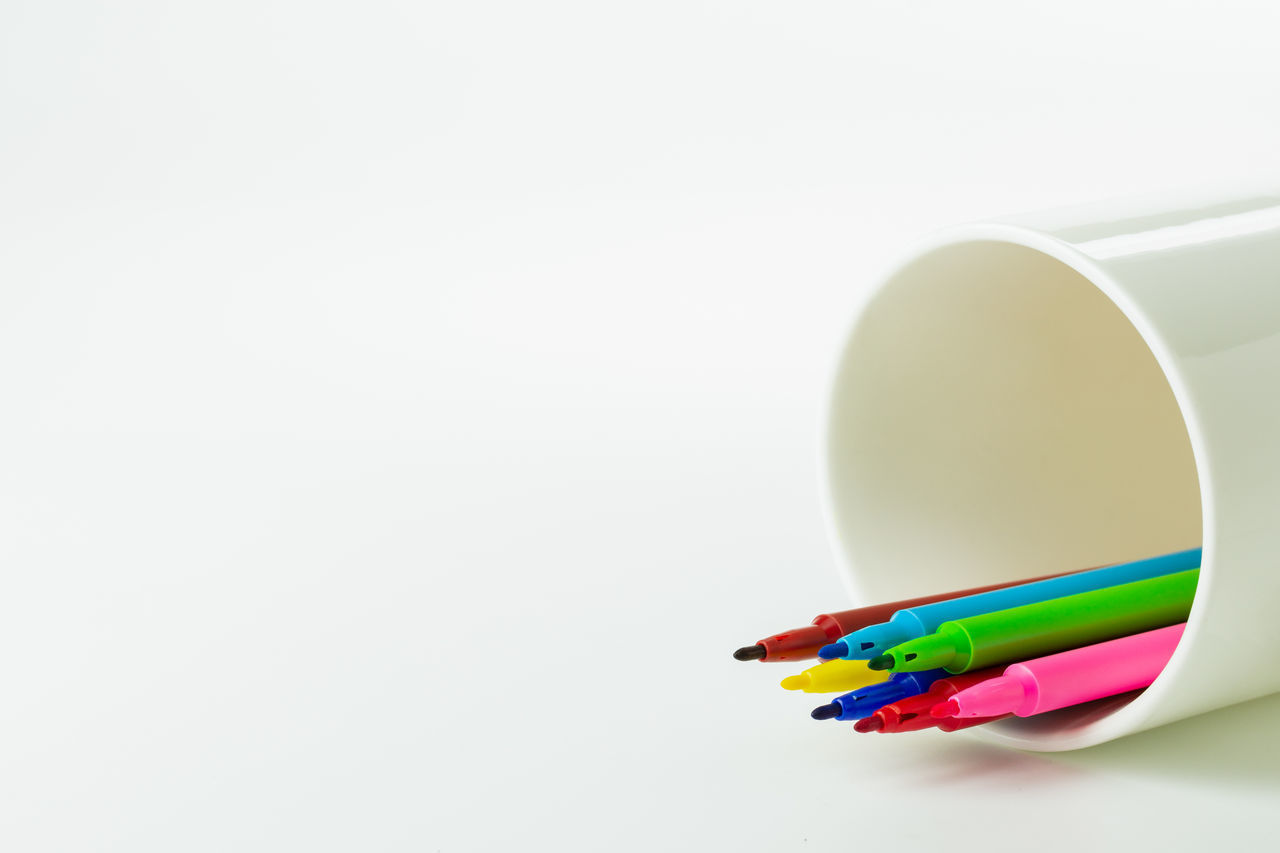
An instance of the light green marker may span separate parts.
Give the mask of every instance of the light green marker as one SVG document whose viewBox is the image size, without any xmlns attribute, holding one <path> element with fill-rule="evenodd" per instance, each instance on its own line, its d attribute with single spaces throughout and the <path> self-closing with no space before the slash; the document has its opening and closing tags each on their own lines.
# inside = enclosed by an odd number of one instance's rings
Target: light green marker
<svg viewBox="0 0 1280 853">
<path fill-rule="evenodd" d="M 1185 571 L 942 623 L 935 633 L 905 642 L 868 662 L 871 669 L 912 672 L 943 668 L 954 674 L 989 666 L 1023 660 L 1184 622 L 1188 616 L 1197 585 L 1199 569 Z"/>
</svg>

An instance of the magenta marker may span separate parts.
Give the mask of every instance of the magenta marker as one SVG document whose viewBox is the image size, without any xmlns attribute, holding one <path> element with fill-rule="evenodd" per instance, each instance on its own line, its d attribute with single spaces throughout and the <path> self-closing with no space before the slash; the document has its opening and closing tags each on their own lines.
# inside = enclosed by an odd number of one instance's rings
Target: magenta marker
<svg viewBox="0 0 1280 853">
<path fill-rule="evenodd" d="M 1024 717 L 1046 712 L 1149 686 L 1165 667 L 1185 629 L 1184 623 L 1010 665 L 1003 674 L 961 691 L 931 710 L 933 717 L 988 717 L 1011 713 Z"/>
</svg>

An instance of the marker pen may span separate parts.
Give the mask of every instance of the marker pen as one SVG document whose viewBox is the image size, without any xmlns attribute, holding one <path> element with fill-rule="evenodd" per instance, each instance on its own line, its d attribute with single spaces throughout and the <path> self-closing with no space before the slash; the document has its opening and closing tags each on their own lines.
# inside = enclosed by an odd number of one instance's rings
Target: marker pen
<svg viewBox="0 0 1280 853">
<path fill-rule="evenodd" d="M 838 641 L 822 648 L 819 653 L 821 658 L 869 659 L 907 641 L 930 634 L 945 622 L 996 611 L 1196 568 L 1200 566 L 1201 548 L 1025 583 L 996 590 L 898 610 L 886 621 L 860 628 L 848 634 Z"/>
<path fill-rule="evenodd" d="M 894 613 L 902 609 L 1009 587 L 1073 573 L 1060 573 L 1036 578 L 1013 580 L 995 584 L 897 601 L 819 615 L 814 618 L 811 625 L 775 634 L 760 640 L 757 644 L 740 648 L 734 652 L 734 658 L 741 661 L 758 660 L 769 662 L 811 659 L 818 657 L 818 652 L 824 645 L 861 628 L 890 619 Z"/>
<path fill-rule="evenodd" d="M 905 672 L 945 668 L 951 674 L 1026 659 L 1185 622 L 1194 597 L 1199 569 L 1187 571 L 943 623 L 935 633 L 902 644 L 869 662 L 870 668 Z"/>
<path fill-rule="evenodd" d="M 999 716 L 985 717 L 965 718 L 949 717 L 935 718 L 935 728 L 940 731 L 949 733 L 986 724 L 1008 718 L 1010 714 L 997 715 Z"/>
<path fill-rule="evenodd" d="M 1183 633 L 1184 623 L 1009 665 L 1003 674 L 957 692 L 932 710 L 933 715 L 970 718 L 1012 713 L 1022 717 L 1042 713 L 1149 686 L 1165 667 Z"/>
<path fill-rule="evenodd" d="M 948 733 L 982 725 L 1012 716 L 1011 714 L 989 717 L 960 718 L 948 716 L 936 718 L 927 713 L 922 717 L 913 718 L 909 723 L 904 725 L 898 724 L 885 710 L 892 706 L 886 706 L 870 716 L 855 722 L 853 728 L 860 733 L 878 732 L 883 733 L 898 733 L 916 731 L 932 728 Z"/>
<path fill-rule="evenodd" d="M 889 680 L 836 697 L 832 702 L 815 708 L 810 715 L 815 719 L 834 719 L 842 721 L 855 720 L 868 716 L 885 705 L 908 696 L 926 691 L 934 681 L 946 675 L 941 669 L 927 672 L 901 673 L 893 675 Z"/>
<path fill-rule="evenodd" d="M 879 731 L 889 733 L 912 731 L 934 727 L 944 720 L 931 716 L 931 710 L 958 693 L 1001 675 L 1003 670 L 997 666 L 969 673 L 946 675 L 934 681 L 925 692 L 901 698 L 882 707 L 869 717 L 859 721 L 854 727 L 861 732 Z"/>
<path fill-rule="evenodd" d="M 798 674 L 786 677 L 780 682 L 783 688 L 789 690 L 800 690 L 807 693 L 836 693 L 854 690 L 885 681 L 889 678 L 889 673 L 871 670 L 864 661 L 833 660 L 810 667 Z"/>
</svg>

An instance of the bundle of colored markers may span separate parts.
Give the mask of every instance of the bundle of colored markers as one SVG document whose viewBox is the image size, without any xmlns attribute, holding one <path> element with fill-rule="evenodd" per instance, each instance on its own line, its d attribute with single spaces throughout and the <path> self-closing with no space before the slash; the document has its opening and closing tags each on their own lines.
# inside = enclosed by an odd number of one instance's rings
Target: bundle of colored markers
<svg viewBox="0 0 1280 853">
<path fill-rule="evenodd" d="M 1150 686 L 1169 660 L 1181 636 L 1194 597 L 1201 559 L 1200 548 L 1128 563 L 905 600 L 816 616 L 809 626 L 771 636 L 734 652 L 736 660 L 789 661 L 818 658 L 824 661 L 780 682 L 784 688 L 812 693 L 842 693 L 811 712 L 814 719 L 852 721 L 857 732 L 903 732 L 934 728 L 952 732 L 1011 716 L 1027 717 Z"/>
</svg>

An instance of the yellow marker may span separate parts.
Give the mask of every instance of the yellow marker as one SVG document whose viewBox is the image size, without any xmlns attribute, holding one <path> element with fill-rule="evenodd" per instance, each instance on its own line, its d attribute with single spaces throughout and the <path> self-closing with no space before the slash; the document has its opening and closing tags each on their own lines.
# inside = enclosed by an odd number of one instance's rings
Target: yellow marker
<svg viewBox="0 0 1280 853">
<path fill-rule="evenodd" d="M 788 690 L 801 690 L 807 693 L 821 693 L 846 692 L 858 689 L 887 680 L 887 673 L 870 670 L 866 661 L 835 659 L 811 667 L 796 675 L 790 676 L 782 680 L 781 686 Z"/>
</svg>

